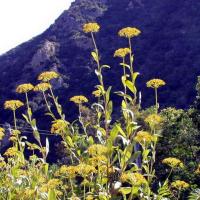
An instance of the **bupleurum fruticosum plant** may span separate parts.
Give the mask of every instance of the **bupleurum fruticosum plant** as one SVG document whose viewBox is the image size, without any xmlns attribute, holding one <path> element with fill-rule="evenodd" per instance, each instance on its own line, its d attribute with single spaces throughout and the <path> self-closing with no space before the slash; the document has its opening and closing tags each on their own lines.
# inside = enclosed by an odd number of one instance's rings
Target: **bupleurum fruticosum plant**
<svg viewBox="0 0 200 200">
<path fill-rule="evenodd" d="M 184 169 L 184 163 L 177 158 L 170 157 L 165 159 L 159 164 L 167 165 L 168 176 L 162 180 L 157 180 L 155 168 L 156 154 L 156 145 L 162 132 L 162 127 L 163 119 L 159 113 L 158 93 L 157 92 L 158 88 L 165 85 L 164 81 L 160 79 L 153 79 L 147 82 L 147 87 L 153 88 L 155 92 L 155 106 L 153 112 L 143 118 L 143 124 L 139 123 L 138 118 L 141 117 L 141 94 L 137 92 L 136 81 L 139 75 L 134 64 L 134 58 L 132 40 L 140 35 L 141 31 L 134 27 L 127 27 L 119 30 L 118 35 L 127 41 L 127 46 L 118 49 L 114 52 L 114 57 L 119 58 L 120 64 L 123 69 L 121 79 L 123 91 L 117 91 L 114 93 L 121 97 L 121 118 L 115 122 L 112 118 L 113 104 L 110 98 L 111 86 L 105 88 L 104 78 L 102 72 L 104 70 L 109 70 L 110 66 L 103 63 L 95 38 L 100 29 L 100 25 L 94 22 L 83 25 L 83 30 L 86 36 L 90 36 L 94 46 L 91 54 L 95 64 L 95 71 L 98 82 L 92 94 L 96 97 L 97 101 L 92 104 L 90 109 L 88 98 L 80 94 L 69 99 L 78 109 L 79 115 L 78 119 L 79 123 L 67 121 L 57 98 L 54 93 L 53 89 L 52 80 L 61 77 L 56 71 L 50 71 L 42 72 L 38 77 L 39 83 L 35 86 L 29 83 L 19 85 L 16 90 L 17 93 L 24 94 L 25 102 L 17 100 L 10 100 L 5 102 L 4 108 L 13 111 L 13 119 L 14 123 L 12 127 L 10 139 L 12 145 L 8 148 L 0 159 L 0 199 L 15 200 L 62 200 L 67 199 L 76 200 L 81 199 L 88 200 L 97 199 L 101 200 L 118 199 L 126 199 L 130 200 L 135 199 L 148 200 L 181 199 L 182 192 L 190 187 L 190 184 L 183 180 L 179 180 L 173 177 L 173 173 Z M 52 118 L 51 134 L 60 136 L 65 150 L 66 164 L 59 164 L 51 166 L 46 161 L 49 150 L 49 141 L 41 141 L 40 132 L 33 114 L 29 98 L 29 92 L 38 92 L 42 95 L 46 108 L 46 114 Z M 28 124 L 32 129 L 36 143 L 30 142 L 21 134 L 16 116 L 16 111 L 22 106 L 26 107 L 24 118 Z M 25 159 L 24 152 L 25 148 L 31 152 L 29 159 Z M 4 138 L 5 130 L 0 127 L 0 141 Z M 198 194 L 197 190 L 189 196 L 194 199 Z M 194 173 L 200 174 L 200 166 Z"/>
</svg>

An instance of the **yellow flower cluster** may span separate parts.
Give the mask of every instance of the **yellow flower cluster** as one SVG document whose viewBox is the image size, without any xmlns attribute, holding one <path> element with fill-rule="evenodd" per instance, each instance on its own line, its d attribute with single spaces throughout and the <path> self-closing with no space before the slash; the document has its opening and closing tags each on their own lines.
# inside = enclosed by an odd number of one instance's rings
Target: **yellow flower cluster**
<svg viewBox="0 0 200 200">
<path fill-rule="evenodd" d="M 18 135 L 22 133 L 18 130 L 12 130 L 11 133 L 11 135 L 9 139 L 10 141 L 15 142 L 18 140 Z"/>
<path fill-rule="evenodd" d="M 4 170 L 2 169 L 6 168 L 7 164 L 6 166 L 6 162 L 5 162 L 3 157 L 0 157 L 0 170 Z"/>
<path fill-rule="evenodd" d="M 65 175 L 71 178 L 75 177 L 76 176 L 77 168 L 76 166 L 69 166 L 63 165 L 56 174 L 57 175 Z"/>
<path fill-rule="evenodd" d="M 167 158 L 165 158 L 162 162 L 162 163 L 167 165 L 171 167 L 171 168 L 175 168 L 178 167 L 183 168 L 184 166 L 182 162 L 182 161 L 179 160 L 179 159 L 171 157 Z"/>
<path fill-rule="evenodd" d="M 89 155 L 93 156 L 100 155 L 104 155 L 108 153 L 108 148 L 103 145 L 99 144 L 95 144 L 91 145 L 88 149 L 88 151 Z"/>
<path fill-rule="evenodd" d="M 171 186 L 174 188 L 175 188 L 179 190 L 183 190 L 189 188 L 190 185 L 184 181 L 179 180 L 175 180 L 177 181 L 172 182 Z"/>
<path fill-rule="evenodd" d="M 81 96 L 74 96 L 70 98 L 70 102 L 71 101 L 77 104 L 80 104 L 88 102 L 88 100 L 85 96 L 79 95 Z"/>
<path fill-rule="evenodd" d="M 68 128 L 69 122 L 68 122 L 64 120 L 58 119 L 60 120 L 57 120 L 53 121 L 53 123 L 51 127 L 51 133 L 60 134 L 64 134 L 62 133 L 66 132 L 67 128 Z"/>
<path fill-rule="evenodd" d="M 89 158 L 89 164 L 90 164 L 95 167 L 99 166 L 106 165 L 107 161 L 107 160 L 106 156 L 102 155 L 98 155 L 96 156 L 95 156 L 91 158 Z"/>
<path fill-rule="evenodd" d="M 5 156 L 9 157 L 13 157 L 17 155 L 18 151 L 16 147 L 11 147 L 9 148 L 8 148 L 4 154 Z"/>
<path fill-rule="evenodd" d="M 88 23 L 83 25 L 83 30 L 85 33 L 98 32 L 100 28 L 99 24 L 95 23 Z"/>
<path fill-rule="evenodd" d="M 33 199 L 34 194 L 36 193 L 35 189 L 32 189 L 26 188 L 26 190 L 23 190 L 19 195 L 21 199 L 25 200 L 29 200 Z"/>
<path fill-rule="evenodd" d="M 17 87 L 16 90 L 17 93 L 26 93 L 32 90 L 33 90 L 34 86 L 32 84 L 28 83 L 26 84 L 22 84 Z"/>
<path fill-rule="evenodd" d="M 49 82 L 51 80 L 59 77 L 59 74 L 57 72 L 53 71 L 47 71 L 42 73 L 38 76 L 38 80 L 40 80 L 44 82 Z"/>
<path fill-rule="evenodd" d="M 2 140 L 5 135 L 5 129 L 1 127 L 0 128 L 0 140 Z"/>
<path fill-rule="evenodd" d="M 53 178 L 55 179 L 50 179 L 47 184 L 48 185 L 48 189 L 55 189 L 59 186 L 62 185 L 62 181 L 58 179 Z"/>
<path fill-rule="evenodd" d="M 140 30 L 134 27 L 128 27 L 121 29 L 118 33 L 118 35 L 121 37 L 131 38 L 139 35 L 141 32 Z"/>
<path fill-rule="evenodd" d="M 145 117 L 145 121 L 148 125 L 149 123 L 149 126 L 153 129 L 158 128 L 163 121 L 163 119 L 160 115 L 156 114 L 153 114 L 149 115 L 146 119 Z"/>
<path fill-rule="evenodd" d="M 135 137 L 136 138 L 134 138 L 136 142 L 140 143 L 142 145 L 151 143 L 154 139 L 153 137 L 149 132 L 145 131 L 139 131 Z"/>
<path fill-rule="evenodd" d="M 128 48 L 120 48 L 116 50 L 114 54 L 114 57 L 119 57 L 123 58 L 128 54 L 130 53 L 130 49 Z"/>
<path fill-rule="evenodd" d="M 45 83 L 41 83 L 37 84 L 34 88 L 34 91 L 39 91 L 44 92 L 51 88 L 51 84 L 47 83 L 43 82 Z"/>
<path fill-rule="evenodd" d="M 161 79 L 153 79 L 151 80 L 146 83 L 147 87 L 156 89 L 165 85 L 166 85 L 165 81 L 164 81 Z"/>
<path fill-rule="evenodd" d="M 7 109 L 15 111 L 17 109 L 23 106 L 25 104 L 19 100 L 9 100 L 4 103 L 4 108 Z"/>
<path fill-rule="evenodd" d="M 76 165 L 76 169 L 77 173 L 83 177 L 85 177 L 93 173 L 96 173 L 97 172 L 94 166 L 88 165 L 84 163 L 79 164 L 77 167 Z"/>
<path fill-rule="evenodd" d="M 100 90 L 96 90 L 91 93 L 96 97 L 98 97 L 102 96 L 101 91 Z"/>
<path fill-rule="evenodd" d="M 27 143 L 29 142 L 26 143 L 28 147 L 27 149 L 34 151 L 34 150 L 38 149 L 38 145 L 37 145 L 34 143 Z"/>
<path fill-rule="evenodd" d="M 143 175 L 139 173 L 135 172 L 137 173 L 122 173 L 121 178 L 120 178 L 122 182 L 127 182 L 134 186 L 138 186 L 147 185 L 147 181 Z"/>
</svg>

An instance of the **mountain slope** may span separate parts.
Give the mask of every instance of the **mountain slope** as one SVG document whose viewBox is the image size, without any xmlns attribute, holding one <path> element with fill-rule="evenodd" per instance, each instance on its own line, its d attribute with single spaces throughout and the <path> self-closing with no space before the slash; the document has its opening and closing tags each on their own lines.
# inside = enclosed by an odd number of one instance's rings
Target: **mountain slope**
<svg viewBox="0 0 200 200">
<path fill-rule="evenodd" d="M 141 36 L 133 41 L 135 56 L 135 69 L 141 72 L 141 76 L 138 85 L 143 95 L 143 106 L 147 106 L 153 104 L 153 92 L 149 89 L 145 89 L 145 82 L 150 79 L 156 77 L 162 78 L 167 82 L 167 86 L 160 91 L 160 99 L 161 105 L 170 106 L 186 107 L 192 102 L 195 95 L 194 89 L 196 78 L 200 73 L 200 59 L 199 55 L 200 47 L 200 41 L 198 34 L 200 31 L 200 2 L 193 0 L 189 1 L 185 0 L 170 1 L 166 0 L 89 0 L 76 0 L 71 6 L 69 10 L 64 11 L 51 27 L 42 34 L 8 52 L 0 57 L 0 93 L 2 97 L 0 101 L 0 106 L 2 109 L 4 100 L 11 98 L 20 98 L 15 93 L 15 89 L 18 84 L 28 82 L 36 83 L 36 78 L 39 73 L 45 70 L 53 69 L 61 73 L 62 77 L 54 83 L 56 89 L 56 93 L 60 96 L 66 110 L 66 103 L 70 97 L 76 94 L 84 94 L 89 97 L 96 82 L 94 71 L 95 66 L 90 57 L 90 51 L 92 47 L 91 39 L 87 35 L 82 32 L 82 26 L 85 22 L 96 21 L 101 25 L 101 30 L 97 37 L 97 41 L 101 52 L 101 56 L 104 63 L 111 65 L 111 70 L 105 74 L 107 85 L 114 84 L 113 90 L 117 90 L 121 88 L 120 80 L 121 68 L 118 64 L 119 60 L 113 58 L 113 53 L 117 48 L 127 46 L 126 40 L 117 36 L 118 30 L 126 26 L 137 26 L 142 32 Z M 41 108 L 41 98 L 34 96 L 33 108 L 37 110 Z M 68 115 L 72 114 L 72 110 L 67 110 Z M 7 112 L 3 118 L 7 120 Z"/>
</svg>

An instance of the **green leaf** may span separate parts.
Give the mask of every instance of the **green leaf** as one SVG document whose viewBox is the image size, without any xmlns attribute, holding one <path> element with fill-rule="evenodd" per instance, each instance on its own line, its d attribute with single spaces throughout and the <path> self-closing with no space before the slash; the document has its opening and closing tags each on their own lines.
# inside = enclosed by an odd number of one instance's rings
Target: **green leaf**
<svg viewBox="0 0 200 200">
<path fill-rule="evenodd" d="M 125 82 L 126 85 L 133 94 L 136 94 L 137 90 L 135 86 L 131 81 L 127 80 Z"/>
<path fill-rule="evenodd" d="M 97 62 L 99 61 L 98 54 L 97 56 L 96 52 L 91 52 L 91 54 L 94 60 Z"/>
<path fill-rule="evenodd" d="M 133 145 L 131 145 L 133 144 L 129 145 L 125 148 L 124 152 L 124 156 L 125 164 L 131 157 L 133 149 Z"/>
<path fill-rule="evenodd" d="M 130 95 L 126 95 L 125 93 L 121 91 L 116 91 L 118 92 L 113 92 L 116 94 L 123 97 L 123 98 L 127 98 L 131 103 L 132 99 Z"/>
<path fill-rule="evenodd" d="M 96 85 L 96 88 L 101 91 L 102 94 L 106 93 L 105 92 L 104 88 L 102 88 L 104 87 L 100 85 Z"/>
<path fill-rule="evenodd" d="M 148 155 L 149 155 L 150 151 L 151 150 L 145 149 L 142 154 L 144 160 L 146 160 Z"/>
<path fill-rule="evenodd" d="M 131 187 L 121 187 L 119 190 L 119 192 L 125 195 L 130 194 L 132 189 Z"/>
<path fill-rule="evenodd" d="M 74 147 L 74 144 L 72 138 L 70 136 L 66 136 L 66 142 L 70 147 Z"/>
<path fill-rule="evenodd" d="M 135 160 L 141 155 L 141 151 L 138 151 L 134 153 L 133 156 L 133 160 Z"/>
<path fill-rule="evenodd" d="M 22 115 L 28 124 L 30 124 L 28 117 L 24 114 L 22 114 Z"/>
<path fill-rule="evenodd" d="M 189 196 L 188 200 L 200 200 L 200 189 L 196 189 L 192 191 Z"/>
<path fill-rule="evenodd" d="M 30 117 L 32 116 L 32 113 L 31 108 L 28 108 L 27 112 Z"/>
<path fill-rule="evenodd" d="M 138 76 L 139 75 L 141 74 L 139 72 L 135 72 L 132 74 L 132 78 L 134 85 L 136 80 Z"/>
<path fill-rule="evenodd" d="M 121 78 L 121 80 L 123 84 L 124 88 L 126 85 L 125 81 L 127 80 L 127 79 L 126 75 L 123 75 Z"/>
<path fill-rule="evenodd" d="M 110 66 L 108 65 L 103 65 L 102 64 L 101 69 L 105 68 L 109 68 L 110 70 Z"/>
<path fill-rule="evenodd" d="M 108 89 L 106 92 L 106 102 L 108 105 L 110 98 L 110 92 L 112 87 L 110 85 Z"/>
<path fill-rule="evenodd" d="M 111 116 L 113 109 L 113 105 L 112 101 L 109 101 L 108 106 L 108 117 L 107 115 L 108 118 L 106 119 L 110 119 L 111 117 Z"/>
<path fill-rule="evenodd" d="M 131 58 L 131 63 L 135 62 L 134 61 L 134 55 L 132 55 Z"/>
<path fill-rule="evenodd" d="M 116 123 L 110 132 L 110 138 L 112 142 L 114 142 L 119 132 L 119 131 L 116 125 L 117 125 Z"/>
<path fill-rule="evenodd" d="M 48 193 L 48 200 L 56 200 L 56 195 L 55 190 L 50 189 Z"/>
<path fill-rule="evenodd" d="M 125 133 L 122 129 L 120 124 L 117 124 L 116 126 L 118 130 L 121 134 L 122 136 L 126 138 L 126 134 Z"/>
<path fill-rule="evenodd" d="M 120 63 L 121 66 L 126 67 L 130 69 L 130 65 L 124 63 Z"/>
<path fill-rule="evenodd" d="M 46 163 L 44 165 L 44 170 L 46 177 L 48 175 L 49 169 L 49 165 L 50 164 Z"/>
<path fill-rule="evenodd" d="M 89 136 L 88 141 L 90 145 L 93 145 L 94 144 L 94 140 L 92 136 Z"/>
<path fill-rule="evenodd" d="M 103 194 L 100 194 L 99 196 L 99 200 L 108 200 L 107 196 Z"/>
<path fill-rule="evenodd" d="M 169 187 L 168 180 L 169 179 L 167 179 L 162 186 L 159 187 L 158 192 L 158 198 L 157 196 L 158 200 L 162 200 L 164 196 L 165 197 L 171 197 L 172 194 Z M 191 198 L 190 200 L 192 200 Z"/>
</svg>

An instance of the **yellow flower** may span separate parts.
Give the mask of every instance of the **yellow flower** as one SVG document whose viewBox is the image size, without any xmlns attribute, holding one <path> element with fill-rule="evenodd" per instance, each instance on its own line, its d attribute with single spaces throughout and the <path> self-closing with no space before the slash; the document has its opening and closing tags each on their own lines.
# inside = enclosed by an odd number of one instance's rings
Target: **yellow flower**
<svg viewBox="0 0 200 200">
<path fill-rule="evenodd" d="M 13 136 L 17 136 L 21 134 L 22 133 L 18 130 L 13 130 L 11 131 L 12 135 Z"/>
<path fill-rule="evenodd" d="M 183 168 L 184 166 L 182 162 L 178 159 L 177 158 L 169 157 L 170 158 L 165 158 L 162 162 L 162 163 L 167 165 L 171 167 L 171 168 L 175 168 L 178 167 Z"/>
<path fill-rule="evenodd" d="M 10 101 L 6 101 L 4 104 L 4 108 L 7 109 L 15 111 L 17 109 L 23 106 L 25 104 L 19 100 L 8 100 Z"/>
<path fill-rule="evenodd" d="M 91 145 L 88 149 L 88 151 L 89 155 L 93 156 L 100 155 L 104 155 L 108 153 L 108 148 L 103 145 L 99 144 L 95 144 Z"/>
<path fill-rule="evenodd" d="M 148 125 L 149 123 L 149 126 L 153 129 L 159 128 L 159 127 L 163 121 L 163 119 L 160 115 L 156 114 L 153 114 L 149 115 L 146 119 L 145 117 L 145 121 Z"/>
<path fill-rule="evenodd" d="M 98 32 L 100 28 L 99 24 L 95 23 L 86 23 L 88 24 L 84 24 L 83 27 L 83 31 L 86 33 L 94 32 Z"/>
<path fill-rule="evenodd" d="M 61 166 L 61 167 L 57 173 L 59 175 L 65 175 L 71 178 L 72 178 L 76 176 L 77 168 L 76 166 L 68 166 L 65 165 Z"/>
<path fill-rule="evenodd" d="M 42 73 L 38 76 L 38 80 L 40 80 L 44 82 L 49 82 L 51 80 L 59 77 L 59 74 L 57 72 L 53 71 L 47 71 Z"/>
<path fill-rule="evenodd" d="M 95 167 L 98 166 L 106 165 L 107 161 L 107 158 L 103 155 L 97 155 L 99 156 L 95 156 L 91 158 L 89 158 L 89 164 L 90 164 Z"/>
<path fill-rule="evenodd" d="M 28 149 L 33 151 L 37 149 L 39 149 L 38 145 L 34 144 L 36 143 L 31 143 L 27 142 L 26 145 L 27 143 Z"/>
<path fill-rule="evenodd" d="M 80 96 L 82 95 L 78 96 L 74 96 L 70 98 L 70 102 L 71 101 L 77 104 L 80 104 L 88 102 L 88 99 L 84 96 Z"/>
<path fill-rule="evenodd" d="M 16 147 L 12 147 L 8 148 L 6 152 L 3 154 L 8 157 L 13 157 L 17 155 L 18 151 Z"/>
<path fill-rule="evenodd" d="M 60 185 L 62 185 L 62 181 L 58 179 L 52 179 L 48 181 L 47 186 L 48 184 L 48 189 L 55 189 Z"/>
<path fill-rule="evenodd" d="M 183 190 L 189 188 L 190 185 L 184 181 L 179 180 L 175 180 L 177 181 L 172 182 L 171 186 L 174 188 L 175 188 L 179 190 Z"/>
<path fill-rule="evenodd" d="M 76 165 L 76 169 L 77 173 L 83 177 L 85 177 L 93 173 L 96 173 L 97 172 L 94 166 L 89 165 L 83 163 L 79 164 L 77 167 Z"/>
<path fill-rule="evenodd" d="M 44 92 L 51 88 L 51 84 L 47 83 L 40 83 L 38 84 L 34 87 L 34 91 L 39 91 Z"/>
<path fill-rule="evenodd" d="M 17 87 L 16 90 L 17 93 L 26 93 L 32 90 L 33 90 L 34 86 L 32 84 L 28 83 L 26 84 L 22 84 Z"/>
<path fill-rule="evenodd" d="M 123 58 L 128 54 L 130 53 L 130 49 L 128 48 L 121 48 L 117 50 L 116 50 L 114 54 L 114 57 L 119 57 Z"/>
<path fill-rule="evenodd" d="M 101 91 L 100 90 L 96 90 L 91 93 L 96 97 L 98 97 L 102 96 Z"/>
<path fill-rule="evenodd" d="M 154 141 L 154 139 L 152 135 L 148 132 L 144 131 L 139 131 L 135 137 L 136 138 L 134 138 L 136 142 L 140 143 L 142 145 L 152 143 L 150 142 Z"/>
<path fill-rule="evenodd" d="M 121 178 L 120 178 L 122 182 L 127 182 L 134 186 L 136 186 L 147 185 L 147 181 L 143 175 L 139 173 L 122 173 Z"/>
<path fill-rule="evenodd" d="M 167 84 L 161 79 L 153 79 L 151 80 L 146 83 L 147 87 L 151 88 L 155 88 L 156 89 L 165 85 Z"/>
<path fill-rule="evenodd" d="M 5 129 L 1 127 L 0 128 L 0 140 L 2 140 L 5 135 Z"/>
<path fill-rule="evenodd" d="M 53 123 L 51 129 L 51 133 L 60 134 L 64 134 L 62 133 L 66 132 L 67 128 L 68 128 L 69 122 L 68 122 L 64 120 L 61 119 L 53 121 Z"/>
<path fill-rule="evenodd" d="M 18 140 L 18 135 L 19 135 L 22 133 L 18 130 L 11 130 L 11 137 L 9 139 L 10 141 L 15 142 Z"/>
<path fill-rule="evenodd" d="M 6 168 L 7 165 L 6 162 L 5 162 L 3 157 L 0 157 L 0 170 L 5 170 L 2 168 Z"/>
<path fill-rule="evenodd" d="M 121 37 L 131 38 L 139 35 L 141 32 L 140 30 L 134 27 L 128 27 L 121 29 L 118 33 L 118 35 Z"/>
</svg>

